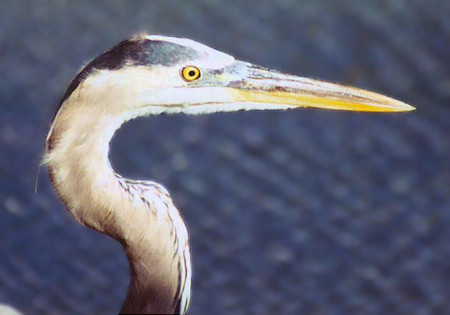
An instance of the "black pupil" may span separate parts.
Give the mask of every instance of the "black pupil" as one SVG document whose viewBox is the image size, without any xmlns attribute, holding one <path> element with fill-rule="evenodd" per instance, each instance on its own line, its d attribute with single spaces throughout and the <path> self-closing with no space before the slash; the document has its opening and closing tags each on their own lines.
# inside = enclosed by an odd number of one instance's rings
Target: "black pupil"
<svg viewBox="0 0 450 315">
<path fill-rule="evenodd" d="M 188 73 L 188 74 L 190 77 L 194 77 L 196 74 L 197 73 L 193 70 L 190 70 Z"/>
</svg>

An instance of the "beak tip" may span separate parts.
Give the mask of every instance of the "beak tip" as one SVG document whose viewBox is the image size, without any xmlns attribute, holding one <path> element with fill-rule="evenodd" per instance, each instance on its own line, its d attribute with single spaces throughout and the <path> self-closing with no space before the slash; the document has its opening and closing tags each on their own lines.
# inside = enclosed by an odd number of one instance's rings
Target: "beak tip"
<svg viewBox="0 0 450 315">
<path fill-rule="evenodd" d="M 402 102 L 401 105 L 400 107 L 399 105 L 399 111 L 405 112 L 412 111 L 416 110 L 416 108 L 408 104 Z"/>
</svg>

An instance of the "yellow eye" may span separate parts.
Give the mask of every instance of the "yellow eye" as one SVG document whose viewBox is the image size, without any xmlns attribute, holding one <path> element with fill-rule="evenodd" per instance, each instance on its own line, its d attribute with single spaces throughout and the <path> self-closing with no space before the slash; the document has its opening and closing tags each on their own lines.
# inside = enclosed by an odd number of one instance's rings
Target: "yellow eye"
<svg viewBox="0 0 450 315">
<path fill-rule="evenodd" d="M 200 70 L 196 67 L 192 66 L 188 66 L 182 69 L 182 76 L 184 79 L 185 80 L 189 82 L 198 79 L 200 76 Z"/>
</svg>

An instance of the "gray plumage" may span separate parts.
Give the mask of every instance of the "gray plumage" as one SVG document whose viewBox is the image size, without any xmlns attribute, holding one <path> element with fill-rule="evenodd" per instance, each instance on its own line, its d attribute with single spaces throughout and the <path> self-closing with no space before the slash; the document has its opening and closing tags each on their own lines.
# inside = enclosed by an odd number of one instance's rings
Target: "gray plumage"
<svg viewBox="0 0 450 315">
<path fill-rule="evenodd" d="M 277 110 L 304 107 L 311 107 L 363 111 L 385 111 L 390 112 L 412 110 L 411 106 L 385 96 L 362 90 L 280 73 L 237 60 L 233 57 L 191 40 L 160 36 L 141 36 L 120 43 L 92 61 L 76 76 L 61 100 L 49 131 L 44 162 L 48 166 L 53 186 L 71 214 L 81 223 L 118 240 L 122 245 L 129 261 L 131 278 L 128 292 L 122 309 L 122 313 L 186 313 L 190 301 L 191 267 L 187 229 L 167 190 L 158 183 L 125 179 L 114 172 L 109 161 L 109 144 L 115 132 L 124 123 L 136 117 L 166 113 L 202 114 L 243 110 Z"/>
</svg>

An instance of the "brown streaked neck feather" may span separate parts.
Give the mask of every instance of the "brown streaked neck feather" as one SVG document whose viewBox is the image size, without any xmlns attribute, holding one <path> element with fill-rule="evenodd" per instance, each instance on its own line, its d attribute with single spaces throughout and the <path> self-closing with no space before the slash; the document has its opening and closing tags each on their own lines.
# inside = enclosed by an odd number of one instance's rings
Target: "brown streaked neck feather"
<svg viewBox="0 0 450 315">
<path fill-rule="evenodd" d="M 125 249 L 130 264 L 131 276 L 130 286 L 122 313 L 174 313 L 179 303 L 180 271 L 180 261 L 178 256 L 173 254 L 180 248 L 175 248 L 175 244 L 187 251 L 187 234 L 184 224 L 168 195 L 158 196 L 156 191 L 149 191 L 144 197 L 132 189 L 125 189 L 121 178 L 115 174 L 108 159 L 109 143 L 114 133 L 124 121 L 118 116 L 106 114 L 103 106 L 90 106 L 88 97 L 75 91 L 73 96 L 64 103 L 55 118 L 48 140 L 48 150 L 45 161 L 49 168 L 54 187 L 70 212 L 79 222 L 119 240 Z M 181 236 L 174 234 L 174 223 L 182 233 L 181 240 L 172 240 Z M 164 205 L 169 209 L 159 209 L 156 205 L 162 204 L 158 198 L 164 198 Z M 133 185 L 131 180 L 126 185 Z"/>
</svg>

